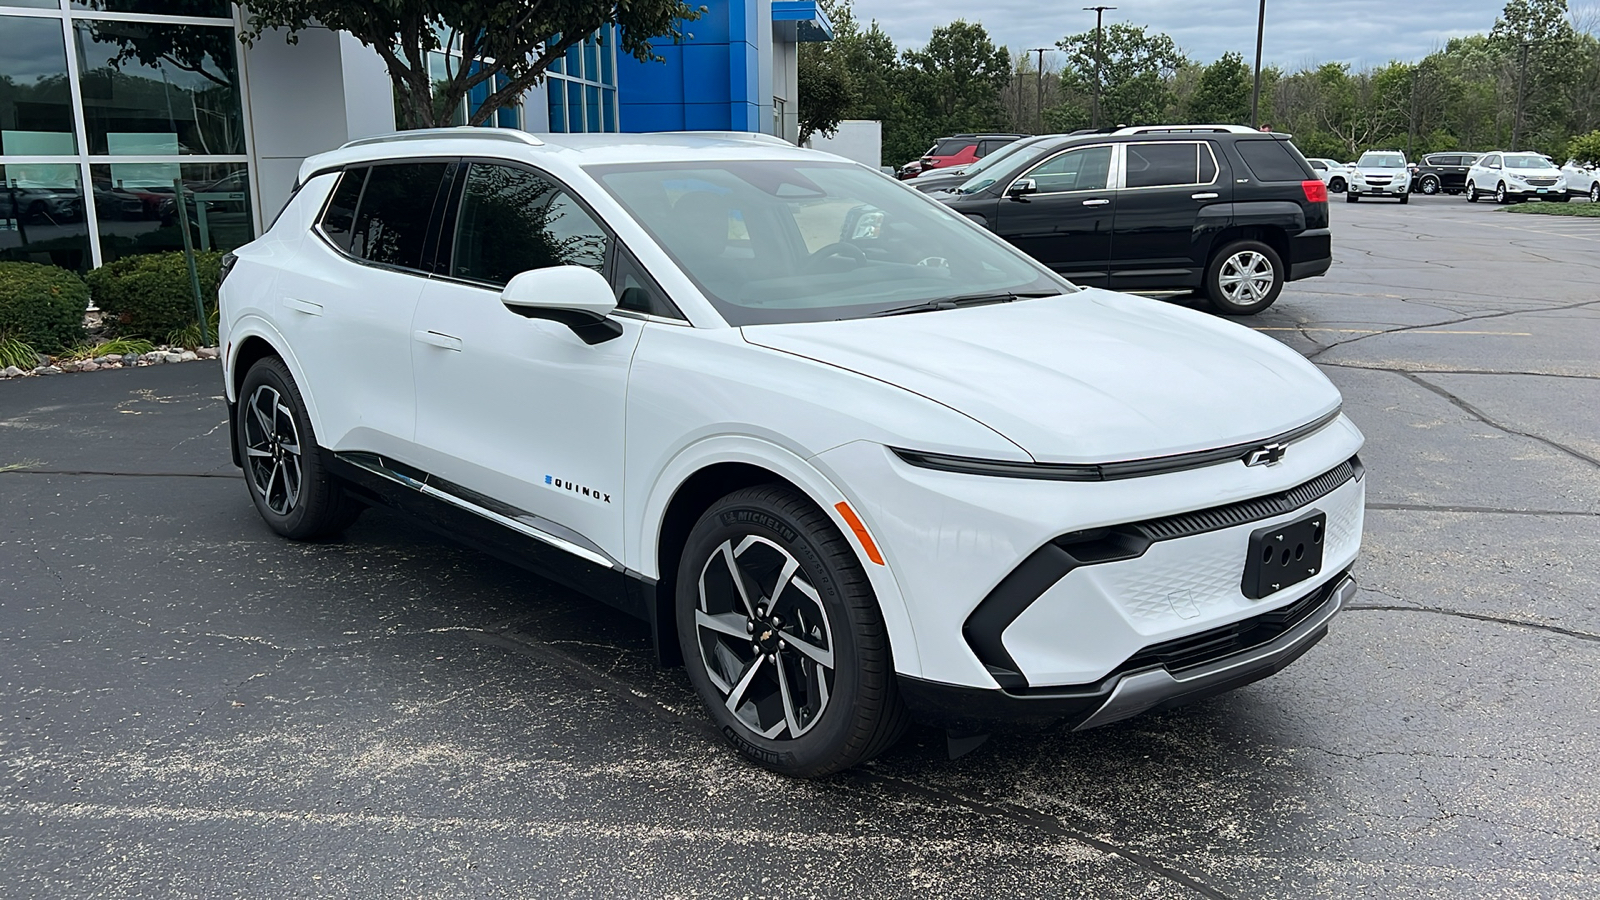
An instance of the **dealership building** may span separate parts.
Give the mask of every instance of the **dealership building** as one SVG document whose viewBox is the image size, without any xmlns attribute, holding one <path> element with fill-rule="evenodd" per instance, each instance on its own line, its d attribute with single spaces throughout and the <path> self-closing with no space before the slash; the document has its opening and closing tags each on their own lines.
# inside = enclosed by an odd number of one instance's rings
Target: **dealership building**
<svg viewBox="0 0 1600 900">
<path fill-rule="evenodd" d="M 249 48 L 237 41 L 244 14 L 227 0 L 0 0 L 0 259 L 50 263 L 81 271 L 130 254 L 180 249 L 179 213 L 187 213 L 202 249 L 230 249 L 260 233 L 286 201 L 302 159 L 357 138 L 394 131 L 396 123 L 389 76 L 378 55 L 346 33 L 314 28 L 301 32 L 295 45 L 270 32 Z M 731 130 L 769 133 L 792 141 L 797 138 L 796 56 L 799 42 L 831 39 L 833 30 L 815 0 L 706 0 L 707 13 L 684 28 L 693 35 L 680 42 L 656 41 L 660 61 L 641 62 L 617 51 L 616 27 L 608 26 L 574 47 L 516 107 L 499 110 L 489 124 L 538 132 L 629 132 L 679 130 Z M 454 113 L 461 123 L 487 92 L 482 89 Z M 439 73 L 452 62 L 441 51 L 428 60 Z"/>
</svg>

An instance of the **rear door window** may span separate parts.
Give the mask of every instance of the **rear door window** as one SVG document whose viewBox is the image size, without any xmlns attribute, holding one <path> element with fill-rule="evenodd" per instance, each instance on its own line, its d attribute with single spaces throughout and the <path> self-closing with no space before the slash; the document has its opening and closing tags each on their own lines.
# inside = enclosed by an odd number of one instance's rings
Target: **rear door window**
<svg viewBox="0 0 1600 900">
<path fill-rule="evenodd" d="M 440 185 L 452 164 L 442 162 L 375 164 L 368 175 L 351 231 L 348 251 L 354 256 L 378 264 L 420 270 L 434 204 Z"/>
<path fill-rule="evenodd" d="M 1163 142 L 1126 145 L 1125 186 L 1131 188 L 1193 185 L 1209 182 L 1215 175 L 1214 169 L 1203 181 L 1200 176 L 1201 158 L 1210 156 L 1203 144 L 1187 142 Z"/>
<path fill-rule="evenodd" d="M 1314 176 L 1286 142 L 1273 139 L 1239 140 L 1236 144 L 1238 152 L 1258 181 L 1267 182 L 1301 181 Z"/>
</svg>

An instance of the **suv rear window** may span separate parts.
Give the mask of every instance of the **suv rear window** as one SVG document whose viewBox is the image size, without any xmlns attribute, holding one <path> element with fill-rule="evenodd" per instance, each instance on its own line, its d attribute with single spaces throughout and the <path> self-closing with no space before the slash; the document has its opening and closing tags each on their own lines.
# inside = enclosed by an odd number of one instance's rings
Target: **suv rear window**
<svg viewBox="0 0 1600 900">
<path fill-rule="evenodd" d="M 1274 139 L 1238 140 L 1236 146 L 1241 157 L 1258 180 L 1264 182 L 1300 181 L 1315 177 L 1286 142 Z"/>
<path fill-rule="evenodd" d="M 351 228 L 368 169 L 361 167 L 347 170 L 342 174 L 318 223 L 319 228 L 328 239 L 342 250 L 349 252 Z"/>
<path fill-rule="evenodd" d="M 376 165 L 372 167 L 355 216 L 348 247 L 350 254 L 371 262 L 411 269 L 421 269 L 423 248 L 436 194 L 450 164 L 442 162 Z"/>
</svg>

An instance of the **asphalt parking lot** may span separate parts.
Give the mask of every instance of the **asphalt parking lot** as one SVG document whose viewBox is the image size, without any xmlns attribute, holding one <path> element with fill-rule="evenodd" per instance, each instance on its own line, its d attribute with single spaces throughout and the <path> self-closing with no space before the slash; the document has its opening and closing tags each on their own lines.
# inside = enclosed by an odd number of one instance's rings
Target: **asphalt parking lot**
<svg viewBox="0 0 1600 900">
<path fill-rule="evenodd" d="M 218 367 L 205 363 L 0 382 L 0 897 L 542 896 L 875 897 L 1572 897 L 1600 895 L 1600 412 L 1600 220 L 1514 216 L 1454 196 L 1349 205 L 1334 197 L 1336 265 L 1329 276 L 1291 285 L 1276 307 L 1248 322 L 1310 356 L 1344 392 L 1349 413 L 1367 434 L 1368 516 L 1358 598 L 1320 645 L 1279 676 L 1193 706 L 1087 732 L 1001 738 L 952 763 L 940 734 L 919 730 L 878 762 L 820 783 L 789 782 L 746 765 L 711 734 L 682 671 L 653 669 L 644 625 L 376 511 L 334 543 L 292 545 L 267 532 L 229 461 Z"/>
</svg>

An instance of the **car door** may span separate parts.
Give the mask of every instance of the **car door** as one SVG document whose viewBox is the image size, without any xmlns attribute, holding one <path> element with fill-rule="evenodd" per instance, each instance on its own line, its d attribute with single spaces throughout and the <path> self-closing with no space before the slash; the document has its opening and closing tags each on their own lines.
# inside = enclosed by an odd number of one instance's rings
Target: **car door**
<svg viewBox="0 0 1600 900">
<path fill-rule="evenodd" d="M 1121 155 L 1122 175 L 1116 197 L 1116 215 L 1111 242 L 1111 287 L 1118 290 L 1163 289 L 1198 286 L 1206 263 L 1205 252 L 1212 233 L 1228 225 L 1228 216 L 1206 215 L 1208 209 L 1232 200 L 1232 187 L 1219 171 L 1219 162 L 1208 141 L 1156 141 L 1124 144 Z M 1209 233 L 1202 220 L 1214 222 Z"/>
<path fill-rule="evenodd" d="M 424 288 L 411 325 L 417 408 L 418 465 L 449 483 L 444 490 L 466 490 L 491 499 L 502 513 L 518 519 L 537 515 L 539 530 L 612 560 L 622 559 L 624 406 L 628 371 L 643 322 L 620 316 L 621 336 L 590 346 L 559 322 L 518 316 L 501 302 L 500 291 L 513 275 L 560 264 L 604 270 L 613 239 L 567 188 L 535 169 L 503 161 L 466 162 L 446 233 L 439 241 L 440 274 Z"/>
<path fill-rule="evenodd" d="M 411 364 L 411 322 L 427 277 L 422 264 L 431 219 L 454 162 L 427 160 L 354 167 L 341 172 L 302 255 L 277 278 L 280 310 L 277 325 L 306 383 L 298 385 L 316 411 L 321 445 L 334 450 L 361 450 L 407 459 L 412 456 L 415 427 L 415 402 Z"/>
<path fill-rule="evenodd" d="M 1469 168 L 1469 180 L 1479 193 L 1493 193 L 1497 182 L 1500 165 L 1500 158 L 1498 154 L 1489 154 L 1479 159 L 1474 165 Z"/>
<path fill-rule="evenodd" d="M 1092 286 L 1108 287 L 1112 230 L 1117 210 L 1117 197 L 1111 183 L 1112 145 L 1104 144 L 1065 149 L 1028 170 L 1014 180 L 999 202 L 994 231 L 1024 252 L 1077 283 Z M 1022 191 L 1029 181 L 1033 190 Z"/>
</svg>

